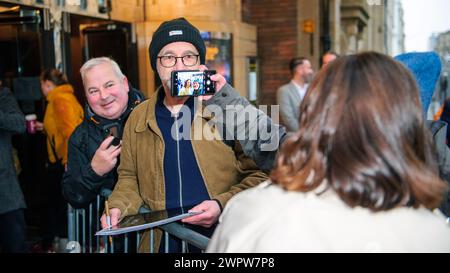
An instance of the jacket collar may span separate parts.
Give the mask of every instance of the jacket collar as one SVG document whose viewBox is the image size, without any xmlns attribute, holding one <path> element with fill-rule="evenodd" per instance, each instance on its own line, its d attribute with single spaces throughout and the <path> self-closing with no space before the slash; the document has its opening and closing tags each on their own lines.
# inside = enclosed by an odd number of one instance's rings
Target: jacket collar
<svg viewBox="0 0 450 273">
<path fill-rule="evenodd" d="M 163 87 L 159 87 L 154 94 L 153 93 L 147 102 L 147 108 L 144 116 L 140 116 L 135 128 L 135 132 L 139 133 L 143 132 L 147 130 L 147 127 L 158 133 L 160 135 L 156 120 L 156 115 L 155 113 L 156 105 L 160 92 L 164 93 Z"/>
<path fill-rule="evenodd" d="M 74 92 L 73 87 L 69 84 L 65 84 L 56 87 L 51 91 L 49 93 L 47 97 L 46 96 L 46 100 L 50 102 L 60 95 L 65 94 L 74 94 Z"/>
</svg>

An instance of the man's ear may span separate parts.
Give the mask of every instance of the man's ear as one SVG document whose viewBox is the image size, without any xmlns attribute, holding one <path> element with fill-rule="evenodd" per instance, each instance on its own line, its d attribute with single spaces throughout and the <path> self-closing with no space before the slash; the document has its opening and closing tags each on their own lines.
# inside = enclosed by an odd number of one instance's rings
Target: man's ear
<svg viewBox="0 0 450 273">
<path fill-rule="evenodd" d="M 127 93 L 129 92 L 130 88 L 128 80 L 126 76 L 124 76 L 122 82 L 123 80 L 123 83 L 126 89 Z"/>
</svg>

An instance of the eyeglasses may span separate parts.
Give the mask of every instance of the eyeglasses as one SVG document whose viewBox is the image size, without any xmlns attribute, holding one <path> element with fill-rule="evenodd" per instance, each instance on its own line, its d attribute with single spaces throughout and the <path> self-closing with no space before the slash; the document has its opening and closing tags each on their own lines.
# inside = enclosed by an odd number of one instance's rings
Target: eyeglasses
<svg viewBox="0 0 450 273">
<path fill-rule="evenodd" d="M 158 56 L 159 59 L 162 66 L 166 68 L 170 68 L 175 66 L 179 58 L 180 59 L 181 59 L 184 65 L 189 67 L 194 66 L 198 61 L 198 57 L 201 55 L 195 55 L 189 54 L 191 55 L 186 55 L 181 57 L 177 57 L 169 55 L 165 56 Z"/>
</svg>

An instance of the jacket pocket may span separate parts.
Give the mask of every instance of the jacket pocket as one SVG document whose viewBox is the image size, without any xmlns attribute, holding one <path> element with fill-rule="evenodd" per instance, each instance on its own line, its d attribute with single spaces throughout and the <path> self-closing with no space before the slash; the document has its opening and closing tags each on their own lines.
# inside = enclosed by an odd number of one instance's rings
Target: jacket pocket
<svg viewBox="0 0 450 273">
<path fill-rule="evenodd" d="M 154 200 L 150 198 L 145 198 L 144 197 L 145 205 L 152 210 L 161 210 L 165 209 L 165 201 L 158 200 Z"/>
</svg>

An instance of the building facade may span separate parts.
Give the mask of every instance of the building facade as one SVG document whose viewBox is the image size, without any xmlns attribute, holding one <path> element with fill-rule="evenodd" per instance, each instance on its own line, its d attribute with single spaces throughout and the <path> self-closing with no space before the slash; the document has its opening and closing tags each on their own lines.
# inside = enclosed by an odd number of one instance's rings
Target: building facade
<svg viewBox="0 0 450 273">
<path fill-rule="evenodd" d="M 256 27 L 242 22 L 241 17 L 241 0 L 176 0 L 172 1 L 114 0 L 110 1 L 102 0 L 95 1 L 87 0 L 9 0 L 0 2 L 0 12 L 3 10 L 7 12 L 17 4 L 23 10 L 36 8 L 43 22 L 43 30 L 52 31 L 52 41 L 54 53 L 54 65 L 49 64 L 41 66 L 54 66 L 63 70 L 75 81 L 78 88 L 82 88 L 78 71 L 82 63 L 89 58 L 97 56 L 89 49 L 89 45 L 94 46 L 87 38 L 100 44 L 101 40 L 97 37 L 93 38 L 94 28 L 97 33 L 102 26 L 105 31 L 115 30 L 119 28 L 126 28 L 127 48 L 125 66 L 132 66 L 129 62 L 136 62 L 135 67 L 124 70 L 136 75 L 132 76 L 135 86 L 139 87 L 148 95 L 154 92 L 158 83 L 154 73 L 150 68 L 148 49 L 153 33 L 162 22 L 180 17 L 185 17 L 201 31 L 207 41 L 207 61 L 212 64 L 219 63 L 219 71 L 229 74 L 228 79 L 244 96 L 248 96 L 249 82 L 249 73 L 253 66 L 250 60 L 256 59 Z M 104 50 L 106 56 L 109 50 Z M 137 57 L 129 57 L 133 54 Z"/>
<path fill-rule="evenodd" d="M 290 79 L 288 64 L 290 59 L 297 56 L 304 56 L 310 59 L 317 70 L 320 66 L 320 57 L 325 51 L 332 50 L 344 55 L 367 50 L 373 50 L 393 55 L 404 51 L 403 14 L 400 0 L 257 0 L 155 0 L 151 1 L 137 0 L 8 0 L 0 2 L 0 10 L 10 8 L 16 4 L 25 7 L 38 9 L 42 19 L 42 30 L 50 38 L 44 48 L 54 50 L 54 56 L 41 56 L 43 63 L 41 67 L 54 66 L 65 71 L 74 82 L 77 89 L 82 89 L 81 80 L 78 71 L 81 64 L 89 58 L 100 54 L 110 55 L 119 59 L 119 63 L 134 84 L 148 95 L 153 93 L 159 82 L 149 63 L 148 46 L 154 31 L 164 21 L 179 17 L 185 17 L 202 31 L 208 45 L 207 58 L 210 64 L 217 65 L 219 71 L 228 75 L 228 79 L 242 95 L 265 105 L 276 104 L 276 89 Z M 114 40 L 123 36 L 124 44 L 107 50 L 113 43 L 105 43 L 105 35 Z M 127 53 L 114 55 L 122 48 Z M 99 35 L 100 30 L 106 33 Z M 41 55 L 49 54 L 43 51 Z"/>
<path fill-rule="evenodd" d="M 386 2 L 386 29 L 385 34 L 386 48 L 386 52 L 388 55 L 395 56 L 405 52 L 405 31 L 404 16 L 404 12 L 401 0 L 391 0 Z"/>
<path fill-rule="evenodd" d="M 342 55 L 346 55 L 363 51 L 376 51 L 392 55 L 396 55 L 404 51 L 404 34 L 403 11 L 400 0 L 319 0 L 315 1 L 305 0 L 242 0 L 243 20 L 248 23 L 257 27 L 257 40 L 259 68 L 260 72 L 259 103 L 267 105 L 276 104 L 276 92 L 278 87 L 286 83 L 290 80 L 288 65 L 291 58 L 298 56 L 303 56 L 310 59 L 315 69 L 319 69 L 321 65 L 321 57 L 325 52 L 332 50 Z"/>
</svg>

